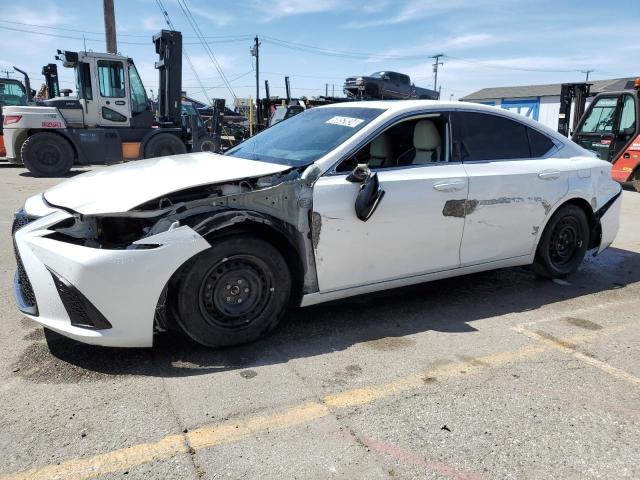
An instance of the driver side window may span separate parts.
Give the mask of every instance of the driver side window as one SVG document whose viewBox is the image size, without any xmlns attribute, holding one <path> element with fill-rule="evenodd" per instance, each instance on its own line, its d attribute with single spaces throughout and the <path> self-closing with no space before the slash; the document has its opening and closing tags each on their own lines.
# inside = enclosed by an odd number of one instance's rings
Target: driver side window
<svg viewBox="0 0 640 480">
<path fill-rule="evenodd" d="M 336 172 L 350 172 L 359 164 L 366 164 L 371 169 L 381 169 L 435 164 L 449 161 L 447 114 L 437 114 L 426 117 L 404 120 L 388 128 L 338 166 Z"/>
</svg>

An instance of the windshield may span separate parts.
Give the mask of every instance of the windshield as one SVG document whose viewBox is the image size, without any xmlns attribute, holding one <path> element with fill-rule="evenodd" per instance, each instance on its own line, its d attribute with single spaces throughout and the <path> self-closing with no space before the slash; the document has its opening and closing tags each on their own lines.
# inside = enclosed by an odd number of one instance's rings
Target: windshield
<svg viewBox="0 0 640 480">
<path fill-rule="evenodd" d="M 617 102 L 617 97 L 601 97 L 595 104 L 584 121 L 579 133 L 608 133 L 612 132 Z"/>
<path fill-rule="evenodd" d="M 14 82 L 4 82 L 0 81 L 0 106 L 27 106 L 27 99 L 24 87 L 20 83 Z"/>
<path fill-rule="evenodd" d="M 370 77 L 375 78 L 382 78 L 384 77 L 386 72 L 382 71 L 378 72 L 375 72 L 370 75 Z"/>
<path fill-rule="evenodd" d="M 254 160 L 259 160 L 293 166 L 305 166 L 315 161 L 344 142 L 382 113 L 384 109 L 364 108 L 349 108 L 332 107 L 310 109 L 277 124 L 252 137 L 230 150 L 225 154 L 237 157 Z"/>
</svg>

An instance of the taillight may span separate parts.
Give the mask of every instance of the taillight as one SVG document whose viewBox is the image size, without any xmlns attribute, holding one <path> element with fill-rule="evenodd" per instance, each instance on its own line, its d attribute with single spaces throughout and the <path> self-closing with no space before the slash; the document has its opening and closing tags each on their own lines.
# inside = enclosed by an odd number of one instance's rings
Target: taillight
<svg viewBox="0 0 640 480">
<path fill-rule="evenodd" d="M 21 120 L 22 116 L 20 115 L 5 115 L 3 123 L 5 126 L 8 125 L 17 123 Z"/>
</svg>

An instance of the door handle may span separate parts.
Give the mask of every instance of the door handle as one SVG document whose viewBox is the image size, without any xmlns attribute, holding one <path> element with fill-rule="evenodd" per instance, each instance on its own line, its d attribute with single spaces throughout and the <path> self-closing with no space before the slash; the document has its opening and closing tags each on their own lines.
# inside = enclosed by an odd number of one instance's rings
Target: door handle
<svg viewBox="0 0 640 480">
<path fill-rule="evenodd" d="M 546 171 L 543 171 L 538 174 L 538 178 L 544 180 L 555 180 L 559 178 L 561 173 L 560 171 L 555 171 L 550 170 Z"/>
<path fill-rule="evenodd" d="M 126 102 L 124 101 L 119 100 L 114 102 L 116 103 L 114 104 L 119 105 L 125 105 Z"/>
<path fill-rule="evenodd" d="M 433 184 L 433 188 L 438 191 L 449 192 L 458 191 L 464 189 L 466 185 L 466 181 L 460 180 L 452 180 L 450 181 L 445 181 Z"/>
</svg>

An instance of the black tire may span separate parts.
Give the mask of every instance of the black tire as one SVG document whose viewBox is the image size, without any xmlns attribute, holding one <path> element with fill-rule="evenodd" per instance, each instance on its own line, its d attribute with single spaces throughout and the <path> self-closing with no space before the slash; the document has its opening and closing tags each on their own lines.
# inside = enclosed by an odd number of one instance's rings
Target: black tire
<svg viewBox="0 0 640 480">
<path fill-rule="evenodd" d="M 535 273 L 546 278 L 563 278 L 577 271 L 584 258 L 590 242 L 590 229 L 586 214 L 581 208 L 575 205 L 565 205 L 558 210 L 550 220 L 545 229 L 539 243 L 535 259 L 532 268 Z"/>
<path fill-rule="evenodd" d="M 632 180 L 632 184 L 635 190 L 640 193 L 640 168 L 636 170 L 634 176 Z"/>
<path fill-rule="evenodd" d="M 74 161 L 74 152 L 70 143 L 64 138 L 57 134 L 49 132 L 36 132 L 27 138 L 21 146 L 20 156 L 26 168 L 36 177 L 57 177 L 64 176 L 72 168 Z"/>
<path fill-rule="evenodd" d="M 180 138 L 175 135 L 167 133 L 159 133 L 150 138 L 144 149 L 144 158 L 153 158 L 157 157 L 182 154 L 187 153 L 187 148 Z"/>
<path fill-rule="evenodd" d="M 198 151 L 203 152 L 216 152 L 219 150 L 218 146 L 218 142 L 213 138 L 205 137 L 199 140 Z"/>
<path fill-rule="evenodd" d="M 198 343 L 210 347 L 222 347 L 246 343 L 257 339 L 271 332 L 279 322 L 287 307 L 291 293 L 291 276 L 286 262 L 278 250 L 270 244 L 258 238 L 249 236 L 230 236 L 215 242 L 211 248 L 199 254 L 186 266 L 177 288 L 177 321 L 186 334 Z"/>
</svg>

